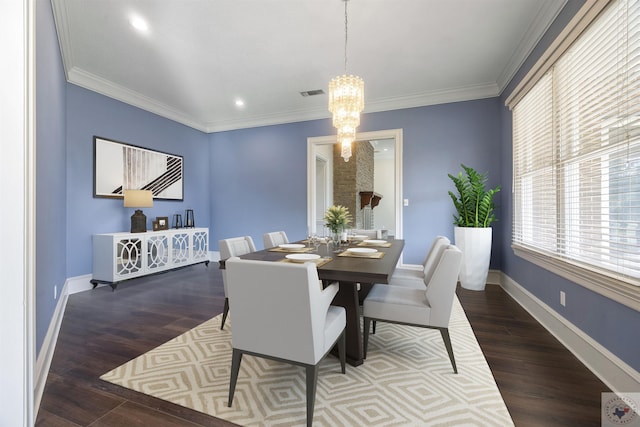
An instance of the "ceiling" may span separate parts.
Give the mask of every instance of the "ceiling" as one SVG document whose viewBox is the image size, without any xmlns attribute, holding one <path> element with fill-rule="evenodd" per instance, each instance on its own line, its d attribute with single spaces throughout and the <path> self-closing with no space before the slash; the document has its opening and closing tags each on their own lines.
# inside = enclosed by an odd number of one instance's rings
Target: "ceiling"
<svg viewBox="0 0 640 427">
<path fill-rule="evenodd" d="M 327 88 L 330 79 L 344 73 L 344 1 L 337 0 L 52 0 L 66 76 L 70 82 L 206 132 L 211 132 L 331 117 L 327 108 L 328 94 L 303 97 L 300 92 Z M 365 82 L 365 113 L 490 97 L 499 95 L 563 6 L 567 0 L 350 0 L 348 4 L 348 56 L 347 73 L 359 75 Z M 146 31 L 138 31 L 130 24 L 134 18 L 141 18 L 149 24 Z M 234 104 L 239 98 L 245 102 L 242 108 Z"/>
</svg>

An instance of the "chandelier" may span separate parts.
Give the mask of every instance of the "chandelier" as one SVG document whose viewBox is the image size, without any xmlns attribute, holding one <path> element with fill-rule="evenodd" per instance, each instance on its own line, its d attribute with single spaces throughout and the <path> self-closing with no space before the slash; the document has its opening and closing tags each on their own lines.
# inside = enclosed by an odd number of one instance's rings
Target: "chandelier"
<svg viewBox="0 0 640 427">
<path fill-rule="evenodd" d="M 347 163 L 352 154 L 351 149 L 351 145 L 356 136 L 356 130 L 360 123 L 360 113 L 364 108 L 364 82 L 360 77 L 352 75 L 347 75 L 347 59 L 348 21 L 347 6 L 348 0 L 343 0 L 345 3 L 345 36 L 344 59 L 344 75 L 336 77 L 329 82 L 329 110 L 333 115 L 333 125 L 337 130 L 337 139 L 341 146 L 341 155 Z"/>
</svg>

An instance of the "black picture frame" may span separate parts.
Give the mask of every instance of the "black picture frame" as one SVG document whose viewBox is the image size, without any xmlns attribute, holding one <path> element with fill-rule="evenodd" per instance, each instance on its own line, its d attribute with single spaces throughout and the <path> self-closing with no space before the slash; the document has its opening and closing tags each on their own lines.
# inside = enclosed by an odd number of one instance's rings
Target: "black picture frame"
<svg viewBox="0 0 640 427">
<path fill-rule="evenodd" d="M 123 198 L 123 189 L 152 190 L 154 199 L 184 201 L 184 161 L 182 156 L 167 153 L 121 142 L 94 135 L 94 197 L 113 198 Z"/>
</svg>

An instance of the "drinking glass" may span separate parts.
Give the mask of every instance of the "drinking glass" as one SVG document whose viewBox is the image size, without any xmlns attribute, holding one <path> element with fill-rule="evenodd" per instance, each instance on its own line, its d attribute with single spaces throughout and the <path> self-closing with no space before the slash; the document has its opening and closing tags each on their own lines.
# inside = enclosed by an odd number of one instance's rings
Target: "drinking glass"
<svg viewBox="0 0 640 427">
<path fill-rule="evenodd" d="M 317 235 L 314 233 L 310 233 L 308 237 L 308 245 L 310 248 L 314 248 L 317 249 L 317 244 L 316 246 L 317 240 L 318 242 Z"/>
<path fill-rule="evenodd" d="M 325 236 L 325 242 L 327 247 L 327 251 L 328 253 L 331 249 L 332 251 L 333 243 L 333 236 L 330 234 L 329 234 Z"/>
</svg>

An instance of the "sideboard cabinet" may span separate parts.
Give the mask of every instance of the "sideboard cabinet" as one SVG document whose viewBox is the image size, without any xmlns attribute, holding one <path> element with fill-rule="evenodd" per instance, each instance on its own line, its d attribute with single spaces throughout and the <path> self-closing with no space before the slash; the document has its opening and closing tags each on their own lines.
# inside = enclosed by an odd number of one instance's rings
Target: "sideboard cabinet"
<svg viewBox="0 0 640 427">
<path fill-rule="evenodd" d="M 186 228 L 155 231 L 140 233 L 130 233 L 126 232 L 99 234 L 93 235 L 93 276 L 91 282 L 95 288 L 99 283 L 108 283 L 115 290 L 118 282 L 155 273 L 199 263 L 204 263 L 208 266 L 209 261 L 208 228 Z"/>
</svg>

